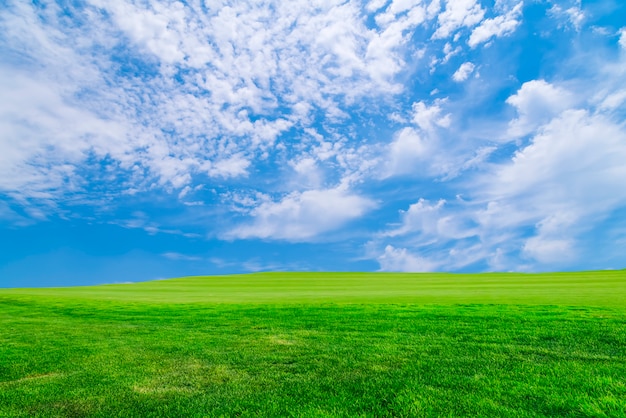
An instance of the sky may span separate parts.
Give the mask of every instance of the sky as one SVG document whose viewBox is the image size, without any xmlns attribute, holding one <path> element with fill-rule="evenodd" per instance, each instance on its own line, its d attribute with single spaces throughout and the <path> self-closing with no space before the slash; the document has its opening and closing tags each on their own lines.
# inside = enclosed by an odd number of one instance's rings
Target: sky
<svg viewBox="0 0 626 418">
<path fill-rule="evenodd" d="M 458 272 L 617 269 L 626 268 L 626 6 L 622 0 L 350 0 L 230 1 L 100 0 L 42 1 L 0 0 L 0 287 L 64 286 L 131 282 L 183 276 L 275 271 L 443 271 Z"/>
</svg>

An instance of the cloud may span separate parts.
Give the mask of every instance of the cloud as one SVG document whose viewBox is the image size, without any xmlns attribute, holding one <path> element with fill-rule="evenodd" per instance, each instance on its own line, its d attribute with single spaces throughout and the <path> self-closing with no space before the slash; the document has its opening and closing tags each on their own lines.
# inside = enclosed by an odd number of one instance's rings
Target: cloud
<svg viewBox="0 0 626 418">
<path fill-rule="evenodd" d="M 410 252 L 405 248 L 396 248 L 391 245 L 387 245 L 385 248 L 384 253 L 377 258 L 380 265 L 380 270 L 385 271 L 414 272 L 427 272 L 437 270 L 438 264 L 427 259 L 414 254 Z"/>
<path fill-rule="evenodd" d="M 304 241 L 311 240 L 324 233 L 337 229 L 346 223 L 360 217 L 375 206 L 374 202 L 366 198 L 336 188 L 334 189 L 310 190 L 303 192 L 293 192 L 278 201 L 266 201 L 257 206 L 250 211 L 250 215 L 253 219 L 252 223 L 236 227 L 223 236 L 228 239 L 255 239 L 253 238 L 295 241 Z"/>
<path fill-rule="evenodd" d="M 433 131 L 436 126 L 443 128 L 449 127 L 451 122 L 451 114 L 446 114 L 442 116 L 441 114 L 443 110 L 441 106 L 446 100 L 436 100 L 432 106 L 428 106 L 423 100 L 412 104 L 412 108 L 413 112 L 412 121 L 424 131 Z"/>
<path fill-rule="evenodd" d="M 192 256 L 176 252 L 167 252 L 162 254 L 162 256 L 168 259 L 178 261 L 198 261 L 202 260 L 202 258 L 197 256 Z"/>
<path fill-rule="evenodd" d="M 316 158 L 304 157 L 299 160 L 293 161 L 289 163 L 295 172 L 295 177 L 294 181 L 299 185 L 307 189 L 316 189 L 320 187 L 323 181 L 323 174 L 317 163 Z"/>
<path fill-rule="evenodd" d="M 446 240 L 466 238 L 477 234 L 477 230 L 472 226 L 457 213 L 455 214 L 451 212 L 447 213 L 445 209 L 446 201 L 442 199 L 433 204 L 424 199 L 420 199 L 417 203 L 411 204 L 407 211 L 400 211 L 401 224 L 399 227 L 386 231 L 385 235 L 390 237 L 403 236 L 410 234 L 415 237 L 419 235 L 425 240 Z"/>
<path fill-rule="evenodd" d="M 523 84 L 516 94 L 509 97 L 505 102 L 515 107 L 520 117 L 510 122 L 509 126 L 508 135 L 512 137 L 517 137 L 526 135 L 534 131 L 541 125 L 549 121 L 552 117 L 569 108 L 575 104 L 575 97 L 567 90 L 549 83 L 543 80 L 533 80 Z"/>
<path fill-rule="evenodd" d="M 573 258 L 572 240 L 556 239 L 545 239 L 538 236 L 528 239 L 524 245 L 523 250 L 524 253 L 541 263 L 555 265 L 564 264 Z"/>
<path fill-rule="evenodd" d="M 507 135 L 529 135 L 528 142 L 522 142 L 510 158 L 497 159 L 485 165 L 485 158 L 501 147 L 483 147 L 484 153 L 477 153 L 476 172 L 463 178 L 464 198 L 458 196 L 456 201 L 441 199 L 432 201 L 421 199 L 399 212 L 399 221 L 380 233 L 371 245 L 379 250 L 370 252 L 383 269 L 403 270 L 402 263 L 419 263 L 411 257 L 422 259 L 424 253 L 433 268 L 458 269 L 477 263 L 496 270 L 527 270 L 570 268 L 575 265 L 584 265 L 581 256 L 591 251 L 589 247 L 603 222 L 616 223 L 615 215 L 626 206 L 626 190 L 622 185 L 626 172 L 626 135 L 619 105 L 624 99 L 621 90 L 605 88 L 616 80 L 608 76 L 606 83 L 599 83 L 585 103 L 581 98 L 581 90 L 573 91 L 540 79 L 525 83 L 506 102 L 517 109 L 518 115 L 508 124 Z M 399 135 L 392 144 L 407 144 L 407 148 L 398 151 L 398 155 L 411 156 L 408 145 L 424 138 L 408 135 L 401 140 Z M 434 160 L 448 148 L 432 147 L 420 158 Z M 417 126 L 404 132 L 425 135 Z M 579 88 L 588 84 L 569 83 Z M 422 122 L 423 127 L 434 126 Z"/>
<path fill-rule="evenodd" d="M 576 5 L 565 9 L 558 4 L 554 4 L 552 8 L 549 11 L 549 15 L 550 14 L 558 20 L 564 21 L 566 25 L 567 24 L 573 26 L 576 31 L 579 31 L 584 20 L 586 16 L 585 15 L 581 8 L 581 4 L 579 0 L 575 0 Z"/>
<path fill-rule="evenodd" d="M 602 111 L 610 111 L 617 110 L 626 100 L 626 89 L 621 89 L 609 94 L 603 96 L 599 105 L 599 109 Z"/>
<path fill-rule="evenodd" d="M 398 132 L 394 140 L 389 146 L 388 175 L 394 175 L 418 172 L 428 165 L 426 161 L 430 154 L 431 145 L 413 128 L 407 127 Z"/>
<path fill-rule="evenodd" d="M 443 108 L 444 100 L 435 100 L 433 104 L 429 105 L 422 101 L 412 104 L 411 121 L 414 125 L 402 128 L 395 133 L 393 141 L 388 145 L 388 155 L 385 161 L 384 177 L 406 174 L 431 174 L 441 169 L 441 158 L 439 158 L 438 130 L 448 128 L 452 122 L 450 113 L 443 114 Z"/>
<path fill-rule="evenodd" d="M 572 260 L 576 254 L 575 251 L 575 240 L 571 235 L 572 228 L 576 229 L 575 224 L 580 221 L 579 217 L 572 211 L 564 211 L 550 215 L 539 222 L 536 226 L 536 234 L 525 241 L 522 251 L 527 256 L 543 264 L 562 265 Z"/>
<path fill-rule="evenodd" d="M 313 241 L 347 236 L 340 230 L 369 215 L 359 226 L 376 249 L 369 255 L 385 269 L 412 270 L 481 268 L 516 269 L 572 265 L 585 253 L 585 238 L 624 208 L 624 70 L 623 56 L 625 29 L 586 30 L 600 18 L 582 10 L 576 0 L 551 7 L 547 18 L 523 23 L 520 0 L 454 0 L 430 1 L 216 2 L 207 7 L 203 2 L 99 0 L 68 4 L 7 1 L 0 22 L 0 216 L 12 225 L 44 220 L 81 218 L 139 229 L 148 234 L 191 235 L 185 230 L 220 239 Z M 534 42 L 532 66 L 520 63 L 502 39 L 515 33 L 516 39 Z M 140 205 L 146 216 L 128 221 L 130 209 Z M 574 27 L 580 30 L 576 36 L 562 36 Z M 544 79 L 527 80 L 537 73 Z"/>
<path fill-rule="evenodd" d="M 626 205 L 626 190 L 622 184 L 626 174 L 626 167 L 623 162 L 626 157 L 626 133 L 623 126 L 614 123 L 603 115 L 591 114 L 584 110 L 567 110 L 544 125 L 532 139 L 531 143 L 517 152 L 509 163 L 499 165 L 475 187 L 480 188 L 479 194 L 490 202 L 484 212 L 478 214 L 478 220 L 484 231 L 514 231 L 518 228 L 534 227 L 535 231 L 523 246 L 526 254 L 543 263 L 571 260 L 577 236 L 594 228 L 598 221 L 607 217 L 615 210 Z"/>
<path fill-rule="evenodd" d="M 518 196 L 526 196 L 541 200 L 541 207 L 548 213 L 559 207 L 569 207 L 573 204 L 586 210 L 603 209 L 626 200 L 626 190 L 619 185 L 626 174 L 626 167 L 622 162 L 626 156 L 626 134 L 622 126 L 614 123 L 602 115 L 595 115 L 583 110 L 567 110 L 542 127 L 529 145 L 516 152 L 510 163 L 500 166 L 490 181 L 491 185 L 488 193 L 501 197 Z"/>
<path fill-rule="evenodd" d="M 240 155 L 236 155 L 228 159 L 220 160 L 210 165 L 208 172 L 211 177 L 217 177 L 228 178 L 241 176 L 245 176 L 248 174 L 247 170 L 250 165 L 250 161 Z"/>
<path fill-rule="evenodd" d="M 388 3 L 388 0 L 371 0 L 367 2 L 366 6 L 366 10 L 370 12 L 375 12 L 382 8 L 383 7 Z"/>
<path fill-rule="evenodd" d="M 8 202 L 0 201 L 0 221 L 7 221 L 16 226 L 26 226 L 31 225 L 35 223 L 35 221 L 16 212 L 11 206 Z"/>
<path fill-rule="evenodd" d="M 480 44 L 488 41 L 493 37 L 500 37 L 508 35 L 515 31 L 520 24 L 521 11 L 523 3 L 521 1 L 511 10 L 504 15 L 501 15 L 494 18 L 483 20 L 480 25 L 473 30 L 468 40 L 468 45 L 473 48 Z"/>
<path fill-rule="evenodd" d="M 452 77 L 455 82 L 461 82 L 465 81 L 474 70 L 475 67 L 473 63 L 469 62 L 464 62 L 453 75 Z"/>
<path fill-rule="evenodd" d="M 415 233 L 427 235 L 437 235 L 437 226 L 445 200 L 439 200 L 436 204 L 432 205 L 424 199 L 420 199 L 417 203 L 410 205 L 408 211 L 400 211 L 402 223 L 401 226 L 386 233 L 386 235 L 391 236 L 404 235 L 408 233 Z"/>
<path fill-rule="evenodd" d="M 439 25 L 432 37 L 435 39 L 447 38 L 458 29 L 462 27 L 472 27 L 482 21 L 485 11 L 476 0 L 447 0 L 445 10 L 439 14 L 437 19 Z"/>
<path fill-rule="evenodd" d="M 626 27 L 619 29 L 619 34 L 620 36 L 618 42 L 618 43 L 621 48 L 626 50 Z"/>
<path fill-rule="evenodd" d="M 108 1 L 92 0 L 80 7 L 63 10 L 10 1 L 0 24 L 4 34 L 3 55 L 12 58 L 1 63 L 3 97 L 13 97 L 1 108 L 3 168 L 11 173 L 0 186 L 5 193 L 58 200 L 65 194 L 83 190 L 90 181 L 81 174 L 88 161 L 110 160 L 109 165 L 116 168 L 117 183 L 136 192 L 150 190 L 156 183 L 170 192 L 192 186 L 205 175 L 215 179 L 246 177 L 251 169 L 285 144 L 278 139 L 294 126 L 301 132 L 315 123 L 314 111 L 327 119 L 346 119 L 345 108 L 358 99 L 401 91 L 394 77 L 404 70 L 408 34 L 425 19 L 422 8 L 397 2 L 387 8 L 395 20 L 379 28 L 367 28 L 362 11 L 357 3 L 333 1 L 323 4 L 280 5 L 243 3 L 207 9 L 193 3 L 167 2 L 137 3 L 118 0 Z"/>
<path fill-rule="evenodd" d="M 0 190 L 23 198 L 54 197 L 54 190 L 63 189 L 74 190 L 82 185 L 77 173 L 77 164 L 82 163 L 92 155 L 102 158 L 108 155 L 114 157 L 122 168 L 129 168 L 134 158 L 134 151 L 145 144 L 145 136 L 138 135 L 135 139 L 127 138 L 125 126 L 117 121 L 105 120 L 64 96 L 62 89 L 43 81 L 27 77 L 15 72 L 0 69 L 0 86 L 4 99 L 0 105 Z"/>
</svg>

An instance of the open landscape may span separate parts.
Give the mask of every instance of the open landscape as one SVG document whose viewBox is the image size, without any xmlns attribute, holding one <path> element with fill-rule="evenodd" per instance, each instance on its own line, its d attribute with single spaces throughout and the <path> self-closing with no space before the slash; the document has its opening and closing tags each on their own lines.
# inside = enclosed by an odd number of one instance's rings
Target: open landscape
<svg viewBox="0 0 626 418">
<path fill-rule="evenodd" d="M 381 416 L 626 417 L 626 270 L 616 271 L 540 274 L 261 273 L 248 275 L 196 277 L 128 284 L 60 288 L 0 289 L 0 417 L 226 416 Z"/>
<path fill-rule="evenodd" d="M 78 0 L 0 1 L 0 418 L 101 417 L 626 417 L 626 0 L 328 0 L 320 1 Z"/>
</svg>

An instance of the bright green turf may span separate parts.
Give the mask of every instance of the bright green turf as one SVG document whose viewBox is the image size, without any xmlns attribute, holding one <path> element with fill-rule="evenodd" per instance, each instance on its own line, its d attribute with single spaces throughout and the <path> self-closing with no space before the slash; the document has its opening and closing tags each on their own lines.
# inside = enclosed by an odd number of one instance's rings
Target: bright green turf
<svg viewBox="0 0 626 418">
<path fill-rule="evenodd" d="M 384 273 L 263 273 L 244 275 L 196 277 L 129 284 L 47 289 L 0 289 L 0 294 L 18 294 L 66 299 L 107 300 L 123 302 L 168 303 L 302 303 L 457 303 L 544 304 L 594 306 L 626 306 L 626 269 L 614 271 L 530 274 L 510 273 L 463 274 L 428 273 L 420 274 Z"/>
<path fill-rule="evenodd" d="M 40 417 L 191 416 L 473 416 L 548 417 L 553 416 L 626 417 L 626 271 L 530 275 L 508 274 L 468 275 L 416 274 L 266 274 L 182 279 L 135 284 L 51 289 L 0 289 L 0 416 Z"/>
</svg>

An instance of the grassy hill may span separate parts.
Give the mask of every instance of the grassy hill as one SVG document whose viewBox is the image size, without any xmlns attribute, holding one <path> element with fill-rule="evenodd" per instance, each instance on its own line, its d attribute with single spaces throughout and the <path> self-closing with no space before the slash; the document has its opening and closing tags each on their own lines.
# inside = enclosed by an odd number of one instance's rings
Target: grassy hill
<svg viewBox="0 0 626 418">
<path fill-rule="evenodd" d="M 63 300 L 76 299 L 152 303 L 259 303 L 282 304 L 307 303 L 446 303 L 529 304 L 533 305 L 544 304 L 580 306 L 626 306 L 626 270 L 528 274 L 514 273 L 463 274 L 427 273 L 262 273 L 226 276 L 202 276 L 128 284 L 57 288 L 31 289 L 0 289 L 0 296 L 18 295 L 57 298 Z"/>
<path fill-rule="evenodd" d="M 130 284 L 44 289 L 0 289 L 0 417 L 221 416 L 565 416 L 624 417 L 626 409 L 626 271 L 568 273 L 513 274 L 268 273 L 234 276 L 198 277 Z"/>
</svg>

